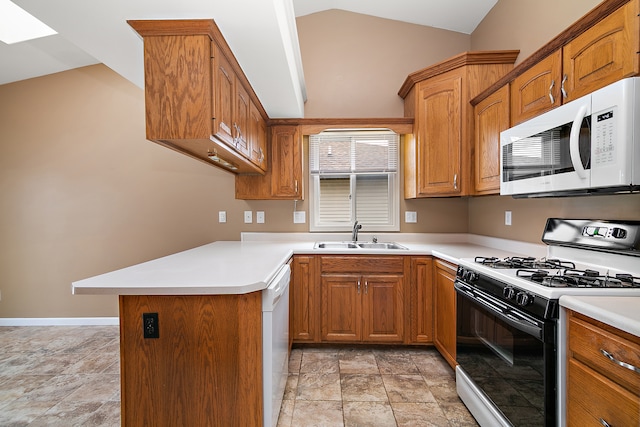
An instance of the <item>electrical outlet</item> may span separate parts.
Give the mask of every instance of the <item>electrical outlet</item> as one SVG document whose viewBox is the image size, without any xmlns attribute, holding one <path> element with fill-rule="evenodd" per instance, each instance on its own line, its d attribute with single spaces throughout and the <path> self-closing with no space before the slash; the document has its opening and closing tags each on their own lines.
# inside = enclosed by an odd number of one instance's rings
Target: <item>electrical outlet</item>
<svg viewBox="0 0 640 427">
<path fill-rule="evenodd" d="M 256 223 L 263 224 L 265 223 L 265 212 L 263 211 L 257 211 L 256 216 Z"/>
<path fill-rule="evenodd" d="M 417 212 L 413 211 L 406 211 L 405 214 L 405 223 L 417 223 Z"/>
<path fill-rule="evenodd" d="M 251 223 L 253 222 L 252 215 L 252 211 L 244 211 L 244 223 Z"/>
<path fill-rule="evenodd" d="M 143 334 L 144 338 L 159 338 L 158 313 L 143 313 Z"/>
<path fill-rule="evenodd" d="M 510 211 L 505 211 L 505 225 L 510 226 L 512 225 L 512 212 Z"/>
<path fill-rule="evenodd" d="M 304 211 L 294 211 L 293 222 L 296 223 L 305 223 L 306 221 L 306 212 Z"/>
<path fill-rule="evenodd" d="M 220 222 L 218 223 L 226 223 L 226 211 L 219 211 L 218 215 L 219 215 L 218 221 Z"/>
</svg>

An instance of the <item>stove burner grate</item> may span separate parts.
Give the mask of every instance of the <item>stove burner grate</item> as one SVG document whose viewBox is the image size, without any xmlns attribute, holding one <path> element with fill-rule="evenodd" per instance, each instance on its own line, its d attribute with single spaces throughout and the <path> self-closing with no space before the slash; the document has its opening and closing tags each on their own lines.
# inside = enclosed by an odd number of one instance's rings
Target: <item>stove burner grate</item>
<svg viewBox="0 0 640 427">
<path fill-rule="evenodd" d="M 621 288 L 640 288 L 640 277 L 635 277 L 630 274 L 619 273 L 612 277 L 608 274 L 602 275 L 597 271 L 589 269 L 583 270 L 569 269 L 561 270 L 554 274 L 544 270 L 518 269 L 516 273 L 517 276 L 525 278 L 545 286 L 552 287 L 580 287 Z"/>
<path fill-rule="evenodd" d="M 571 269 L 575 269 L 575 264 L 572 262 L 556 259 L 552 259 L 529 257 L 507 257 L 503 258 L 491 257 L 476 257 L 474 261 L 483 265 L 499 269 L 539 269 L 543 268 L 554 269 L 559 269 L 564 268 Z"/>
</svg>

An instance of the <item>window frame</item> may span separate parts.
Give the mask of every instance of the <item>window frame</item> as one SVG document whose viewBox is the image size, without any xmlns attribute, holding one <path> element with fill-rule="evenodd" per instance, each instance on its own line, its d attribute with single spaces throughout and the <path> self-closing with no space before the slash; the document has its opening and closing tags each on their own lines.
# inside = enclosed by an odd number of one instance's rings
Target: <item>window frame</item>
<svg viewBox="0 0 640 427">
<path fill-rule="evenodd" d="M 396 232 L 400 231 L 400 159 L 401 136 L 394 132 L 397 138 L 396 167 L 395 171 L 336 173 L 322 173 L 314 172 L 310 164 L 313 160 L 311 143 L 309 149 L 309 214 L 310 218 L 309 225 L 310 232 L 351 232 L 355 219 L 359 222 L 367 232 Z M 371 224 L 356 218 L 356 201 L 357 203 L 356 181 L 358 175 L 386 176 L 388 180 L 388 193 L 387 197 L 389 202 L 389 222 L 385 224 Z M 348 221 L 320 223 L 320 205 L 318 199 L 320 192 L 320 182 L 322 178 L 330 178 L 333 177 L 349 177 L 350 182 L 350 194 L 356 196 L 351 198 L 351 216 Z M 389 132 L 389 129 L 374 129 L 379 131 Z M 358 129 L 355 131 L 372 130 L 372 129 Z M 343 130 L 346 134 L 350 130 Z"/>
</svg>

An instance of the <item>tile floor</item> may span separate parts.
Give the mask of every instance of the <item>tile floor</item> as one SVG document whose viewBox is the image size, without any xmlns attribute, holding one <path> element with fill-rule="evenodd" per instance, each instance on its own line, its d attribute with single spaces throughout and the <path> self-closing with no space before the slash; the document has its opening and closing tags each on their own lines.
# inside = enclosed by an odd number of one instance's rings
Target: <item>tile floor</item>
<svg viewBox="0 0 640 427">
<path fill-rule="evenodd" d="M 297 347 L 292 351 L 289 375 L 278 426 L 284 427 L 323 426 L 376 426 L 477 426 L 475 422 L 456 395 L 453 372 L 435 350 L 418 348 L 338 346 L 334 347 Z M 0 427 L 78 426 L 89 427 L 97 426 L 116 427 L 120 425 L 119 358 L 118 326 L 0 327 Z"/>
</svg>

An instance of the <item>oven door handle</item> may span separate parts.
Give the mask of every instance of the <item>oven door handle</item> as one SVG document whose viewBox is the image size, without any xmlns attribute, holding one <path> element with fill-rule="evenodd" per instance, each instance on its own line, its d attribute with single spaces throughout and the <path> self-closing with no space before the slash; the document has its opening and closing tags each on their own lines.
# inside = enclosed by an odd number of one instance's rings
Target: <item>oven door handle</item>
<svg viewBox="0 0 640 427">
<path fill-rule="evenodd" d="M 481 304 L 493 314 L 501 320 L 513 327 L 519 330 L 537 338 L 543 341 L 543 328 L 538 325 L 531 324 L 531 323 L 514 318 L 508 311 L 506 312 L 497 305 L 492 302 L 493 297 L 487 295 L 475 289 L 471 288 L 467 285 L 456 280 L 454 287 L 458 293 L 474 302 Z"/>
</svg>

